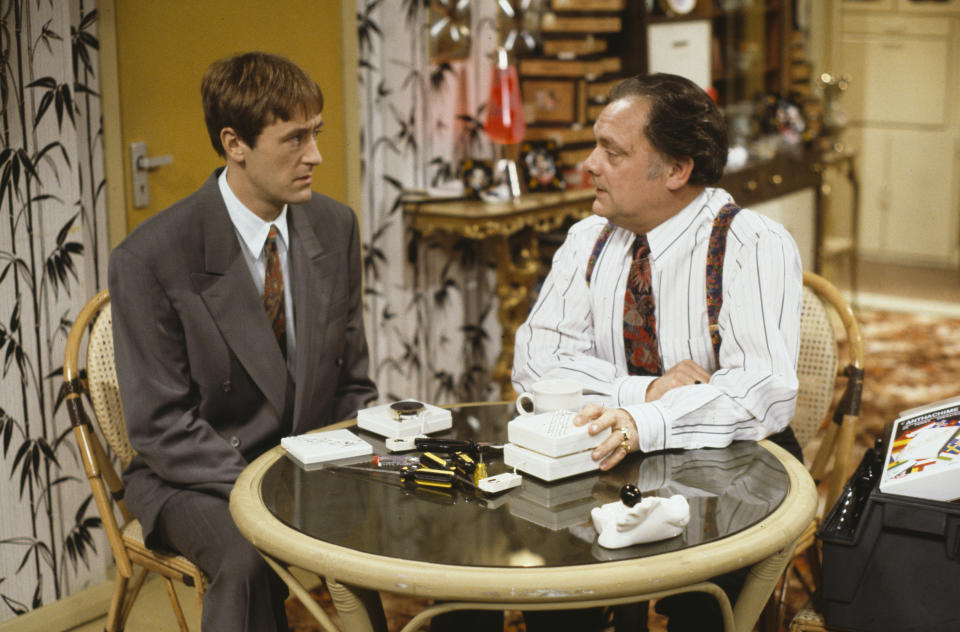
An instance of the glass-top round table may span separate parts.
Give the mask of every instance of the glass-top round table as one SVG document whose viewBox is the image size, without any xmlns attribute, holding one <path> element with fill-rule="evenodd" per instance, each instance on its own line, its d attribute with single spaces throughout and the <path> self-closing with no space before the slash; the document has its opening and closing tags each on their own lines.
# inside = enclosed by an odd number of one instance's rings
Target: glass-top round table
<svg viewBox="0 0 960 632">
<path fill-rule="evenodd" d="M 738 442 L 726 448 L 634 454 L 607 473 L 593 472 L 549 483 L 525 474 L 522 486 L 491 498 L 468 488 L 450 490 L 408 489 L 395 475 L 357 469 L 369 466 L 369 456 L 310 470 L 297 465 L 279 446 L 251 464 L 239 479 L 231 497 L 231 511 L 242 533 L 255 544 L 302 600 L 301 588 L 285 566 L 301 567 L 326 577 L 342 619 L 362 611 L 361 621 L 351 620 L 347 629 L 374 629 L 378 618 L 376 590 L 451 600 L 423 618 L 454 607 L 571 607 L 630 601 L 694 588 L 714 592 L 707 580 L 724 572 L 753 565 L 769 567 L 759 582 L 749 578 L 736 611 L 718 595 L 730 629 L 748 629 L 755 621 L 795 541 L 812 518 L 816 500 L 814 484 L 801 464 L 771 443 Z M 624 483 L 636 484 L 646 495 L 683 495 L 690 505 L 691 520 L 681 535 L 658 542 L 611 550 L 599 546 L 590 518 L 590 509 L 617 500 Z M 516 414 L 512 404 L 468 404 L 453 408 L 453 429 L 433 435 L 500 444 L 506 440 L 506 423 Z M 378 436 L 354 429 L 379 455 L 388 453 Z M 506 470 L 497 456 L 485 458 L 490 474 Z"/>
</svg>

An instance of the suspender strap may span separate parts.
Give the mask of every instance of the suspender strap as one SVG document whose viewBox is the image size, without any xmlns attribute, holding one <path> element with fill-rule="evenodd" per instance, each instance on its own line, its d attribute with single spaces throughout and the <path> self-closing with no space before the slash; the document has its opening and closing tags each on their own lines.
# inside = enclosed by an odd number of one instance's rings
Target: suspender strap
<svg viewBox="0 0 960 632">
<path fill-rule="evenodd" d="M 608 222 L 601 231 L 595 243 L 586 268 L 586 284 L 590 286 L 592 274 L 599 256 L 616 227 L 612 223 Z"/>
<path fill-rule="evenodd" d="M 710 334 L 714 350 L 716 362 L 719 367 L 719 354 L 721 342 L 718 323 L 718 319 L 723 300 L 722 289 L 723 268 L 727 234 L 731 223 L 741 208 L 731 202 L 724 206 L 720 211 L 714 221 L 711 233 L 707 257 L 706 274 L 706 299 Z"/>
<path fill-rule="evenodd" d="M 719 366 L 719 354 L 721 339 L 719 332 L 718 319 L 722 304 L 722 277 L 727 234 L 730 226 L 740 207 L 731 202 L 721 209 L 714 221 L 711 233 L 707 257 L 706 274 L 706 299 L 710 334 L 717 363 Z M 601 231 L 594 245 L 586 269 L 586 283 L 590 285 L 592 274 L 601 253 L 615 229 L 614 225 L 608 222 Z"/>
</svg>

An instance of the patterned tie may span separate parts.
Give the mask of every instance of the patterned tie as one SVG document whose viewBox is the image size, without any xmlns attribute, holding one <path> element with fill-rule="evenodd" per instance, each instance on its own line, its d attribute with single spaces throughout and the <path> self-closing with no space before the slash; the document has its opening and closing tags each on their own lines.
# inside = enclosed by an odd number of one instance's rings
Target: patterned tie
<svg viewBox="0 0 960 632">
<path fill-rule="evenodd" d="M 268 317 L 281 350 L 285 357 L 286 353 L 285 310 L 283 275 L 277 246 L 278 230 L 275 225 L 271 225 L 264 247 L 266 255 L 266 264 L 264 294 L 264 306 Z"/>
<path fill-rule="evenodd" d="M 650 250 L 645 234 L 637 235 L 634 245 L 634 255 L 629 274 L 624 303 L 624 339 L 628 372 L 632 375 L 662 375 L 662 367 L 658 349 L 655 316 L 655 306 L 652 291 L 651 271 L 648 258 Z"/>
</svg>

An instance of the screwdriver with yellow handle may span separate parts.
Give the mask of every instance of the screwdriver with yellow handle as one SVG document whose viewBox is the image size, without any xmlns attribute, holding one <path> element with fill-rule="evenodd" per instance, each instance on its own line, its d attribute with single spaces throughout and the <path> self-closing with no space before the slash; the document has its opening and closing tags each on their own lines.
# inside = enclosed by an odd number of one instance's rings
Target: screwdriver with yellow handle
<svg viewBox="0 0 960 632">
<path fill-rule="evenodd" d="M 405 487 L 418 487 L 448 489 L 453 487 L 454 483 L 458 479 L 454 470 L 412 465 L 405 465 L 397 469 L 391 469 L 375 468 L 360 466 L 343 465 L 332 468 L 334 470 L 341 470 L 398 476 Z"/>
</svg>

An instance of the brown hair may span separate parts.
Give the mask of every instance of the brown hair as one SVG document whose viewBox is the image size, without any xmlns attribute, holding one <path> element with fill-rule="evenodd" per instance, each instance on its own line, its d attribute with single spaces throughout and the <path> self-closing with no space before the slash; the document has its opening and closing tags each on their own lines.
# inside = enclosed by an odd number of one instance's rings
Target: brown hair
<svg viewBox="0 0 960 632">
<path fill-rule="evenodd" d="M 675 159 L 692 158 L 694 165 L 688 183 L 699 185 L 711 185 L 719 180 L 726 164 L 729 144 L 724 116 L 709 96 L 693 82 L 680 76 L 662 73 L 638 76 L 625 80 L 613 88 L 610 94 L 610 101 L 633 97 L 643 97 L 650 103 L 649 117 L 643 133 L 656 151 L 665 156 Z"/>
<path fill-rule="evenodd" d="M 298 66 L 284 57 L 260 52 L 251 52 L 215 61 L 205 72 L 201 84 L 202 101 L 206 125 L 213 147 L 221 157 L 226 154 L 220 140 L 220 131 L 227 126 L 233 128 L 241 140 L 252 148 L 264 127 L 276 120 L 287 121 L 297 115 L 309 118 L 321 112 L 323 107 L 323 95 L 318 85 Z"/>
</svg>

